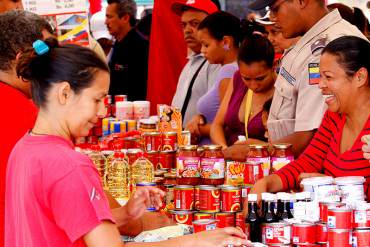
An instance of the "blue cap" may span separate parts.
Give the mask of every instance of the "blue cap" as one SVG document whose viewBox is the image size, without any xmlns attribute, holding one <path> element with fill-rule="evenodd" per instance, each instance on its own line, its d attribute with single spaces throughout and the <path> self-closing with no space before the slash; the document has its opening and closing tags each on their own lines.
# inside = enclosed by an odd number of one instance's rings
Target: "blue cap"
<svg viewBox="0 0 370 247">
<path fill-rule="evenodd" d="M 44 41 L 40 40 L 35 40 L 37 41 L 33 42 L 33 48 L 38 55 L 42 55 L 48 52 L 49 51 L 49 47 L 48 46 Z"/>
</svg>

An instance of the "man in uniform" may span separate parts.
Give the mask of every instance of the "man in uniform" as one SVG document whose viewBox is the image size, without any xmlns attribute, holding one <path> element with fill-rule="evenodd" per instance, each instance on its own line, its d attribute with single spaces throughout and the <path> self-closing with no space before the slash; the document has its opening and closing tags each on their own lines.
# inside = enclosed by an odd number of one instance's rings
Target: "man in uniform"
<svg viewBox="0 0 370 247">
<path fill-rule="evenodd" d="M 293 144 L 293 151 L 296 157 L 303 152 L 321 123 L 326 108 L 325 99 L 317 85 L 320 79 L 319 66 L 320 56 L 323 48 L 331 41 L 342 36 L 348 35 L 352 35 L 364 38 L 366 37 L 354 26 L 342 19 L 338 11 L 334 10 L 329 13 L 325 6 L 325 0 L 257 0 L 251 3 L 250 8 L 257 10 L 262 9 L 269 6 L 271 18 L 281 30 L 285 38 L 293 38 L 302 36 L 293 48 L 286 52 L 284 56 L 279 74 L 275 84 L 275 91 L 267 124 L 271 143 L 289 143 Z M 225 151 L 225 156 L 240 159 L 245 159 L 245 155 L 247 150 L 244 145 L 235 145 Z"/>
</svg>

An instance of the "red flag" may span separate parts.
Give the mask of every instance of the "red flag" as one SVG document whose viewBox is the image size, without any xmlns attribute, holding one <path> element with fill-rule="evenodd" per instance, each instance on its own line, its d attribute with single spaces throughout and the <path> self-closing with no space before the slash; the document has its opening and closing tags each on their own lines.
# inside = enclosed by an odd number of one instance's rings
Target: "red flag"
<svg viewBox="0 0 370 247">
<path fill-rule="evenodd" d="M 102 0 L 89 0 L 90 4 L 90 14 L 93 15 L 95 13 L 100 11 L 101 9 L 101 4 Z"/>
<path fill-rule="evenodd" d="M 176 0 L 161 0 L 159 1 L 154 1 L 154 6 L 152 20 L 152 25 L 150 41 L 149 59 L 148 84 L 147 98 L 151 103 L 151 110 L 152 114 L 156 114 L 156 108 L 157 104 L 171 104 L 173 96 L 176 90 L 178 79 L 182 69 L 186 62 L 186 58 L 187 50 L 180 24 L 180 17 L 174 14 L 171 9 L 171 5 Z"/>
</svg>

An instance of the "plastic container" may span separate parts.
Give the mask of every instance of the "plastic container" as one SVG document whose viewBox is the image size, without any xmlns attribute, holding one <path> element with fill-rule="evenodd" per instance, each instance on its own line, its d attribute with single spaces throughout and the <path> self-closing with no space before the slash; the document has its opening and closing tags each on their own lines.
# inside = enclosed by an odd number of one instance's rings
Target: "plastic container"
<svg viewBox="0 0 370 247">
<path fill-rule="evenodd" d="M 323 177 L 314 177 L 303 179 L 301 183 L 304 187 L 304 191 L 306 191 L 311 192 L 312 196 L 313 201 L 324 202 L 336 202 L 340 201 L 339 191 L 338 190 L 338 186 L 334 184 L 334 178 L 332 177 L 327 176 Z"/>
<path fill-rule="evenodd" d="M 116 102 L 116 113 L 115 115 L 117 119 L 122 120 L 128 120 L 133 119 L 134 113 L 134 106 L 133 102 L 127 101 L 118 101 L 120 102 Z"/>
<path fill-rule="evenodd" d="M 365 198 L 364 188 L 365 178 L 361 176 L 349 176 L 345 177 L 339 177 L 335 178 L 335 182 L 338 186 L 340 190 L 340 193 L 342 201 L 344 202 L 363 201 Z"/>
<path fill-rule="evenodd" d="M 139 119 L 145 119 L 150 117 L 150 102 L 148 101 L 134 101 L 133 104 L 134 119 L 138 120 Z"/>
</svg>

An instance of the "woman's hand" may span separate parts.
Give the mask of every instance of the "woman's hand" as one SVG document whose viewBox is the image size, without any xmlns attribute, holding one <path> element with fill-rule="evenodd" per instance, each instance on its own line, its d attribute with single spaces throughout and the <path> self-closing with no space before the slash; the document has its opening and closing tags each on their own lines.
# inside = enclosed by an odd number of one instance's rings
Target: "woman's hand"
<svg viewBox="0 0 370 247">
<path fill-rule="evenodd" d="M 361 141 L 365 143 L 362 147 L 362 149 L 364 153 L 363 155 L 365 159 L 368 159 L 370 163 L 370 135 L 364 135 L 363 137 L 362 135 Z"/>
<path fill-rule="evenodd" d="M 186 129 L 190 131 L 192 138 L 193 136 L 199 139 L 202 135 L 201 136 L 201 132 L 199 128 L 199 125 L 204 125 L 205 123 L 204 118 L 202 115 L 198 114 L 199 115 L 195 115 L 187 124 Z"/>
<path fill-rule="evenodd" d="M 198 247 L 218 247 L 239 246 L 250 246 L 250 241 L 248 241 L 246 235 L 238 228 L 231 227 L 222 228 L 210 231 L 205 231 L 194 234 L 189 236 L 195 239 L 194 247 L 200 246 Z"/>
<path fill-rule="evenodd" d="M 302 173 L 298 176 L 298 180 L 300 184 L 302 180 L 306 178 L 317 177 L 323 177 L 327 176 L 327 175 L 319 173 Z"/>
</svg>

